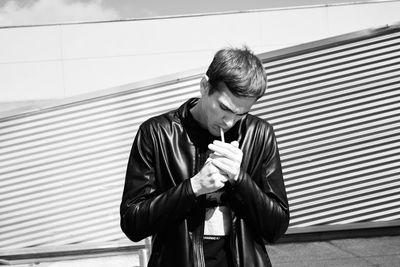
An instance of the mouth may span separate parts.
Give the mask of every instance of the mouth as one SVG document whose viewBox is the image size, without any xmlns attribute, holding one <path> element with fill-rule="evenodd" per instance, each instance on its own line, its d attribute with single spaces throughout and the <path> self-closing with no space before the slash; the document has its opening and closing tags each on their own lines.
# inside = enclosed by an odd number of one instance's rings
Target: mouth
<svg viewBox="0 0 400 267">
<path fill-rule="evenodd" d="M 226 132 L 228 130 L 223 127 L 218 125 L 216 126 L 218 133 L 220 133 L 221 134 Z"/>
<path fill-rule="evenodd" d="M 216 125 L 212 128 L 213 135 L 216 136 L 221 136 L 221 131 L 225 132 L 224 128 L 220 127 L 222 126 Z"/>
</svg>

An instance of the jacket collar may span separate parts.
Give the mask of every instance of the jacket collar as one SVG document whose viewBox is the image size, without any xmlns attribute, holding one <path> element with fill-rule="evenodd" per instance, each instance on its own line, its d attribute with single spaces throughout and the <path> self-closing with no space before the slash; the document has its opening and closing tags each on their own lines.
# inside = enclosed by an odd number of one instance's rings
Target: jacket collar
<svg viewBox="0 0 400 267">
<path fill-rule="evenodd" d="M 199 99 L 197 98 L 192 98 L 187 101 L 178 109 L 178 113 L 181 119 L 182 123 L 188 134 L 192 142 L 197 146 L 201 148 L 205 147 L 205 150 L 209 144 L 214 140 L 220 140 L 220 136 L 214 136 L 208 132 L 208 130 L 201 127 L 199 123 L 195 120 L 190 111 L 190 109 L 196 105 Z M 229 131 L 225 133 L 226 142 L 230 142 L 238 139 L 238 132 L 241 120 L 235 124 Z"/>
</svg>

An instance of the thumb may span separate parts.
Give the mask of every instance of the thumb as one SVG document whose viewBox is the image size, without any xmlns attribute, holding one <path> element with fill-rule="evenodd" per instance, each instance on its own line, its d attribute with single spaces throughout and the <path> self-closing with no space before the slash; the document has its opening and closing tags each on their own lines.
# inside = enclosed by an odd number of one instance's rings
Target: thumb
<svg viewBox="0 0 400 267">
<path fill-rule="evenodd" d="M 231 144 L 232 145 L 236 147 L 237 149 L 239 146 L 239 142 L 237 141 L 232 141 Z"/>
</svg>

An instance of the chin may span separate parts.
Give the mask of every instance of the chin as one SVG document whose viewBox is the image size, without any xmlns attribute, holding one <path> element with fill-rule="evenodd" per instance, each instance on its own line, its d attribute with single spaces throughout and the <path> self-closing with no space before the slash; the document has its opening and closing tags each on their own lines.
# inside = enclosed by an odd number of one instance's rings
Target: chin
<svg viewBox="0 0 400 267">
<path fill-rule="evenodd" d="M 216 128 L 212 128 L 210 131 L 210 133 L 214 136 L 220 136 L 220 131 L 219 127 L 214 127 Z"/>
</svg>

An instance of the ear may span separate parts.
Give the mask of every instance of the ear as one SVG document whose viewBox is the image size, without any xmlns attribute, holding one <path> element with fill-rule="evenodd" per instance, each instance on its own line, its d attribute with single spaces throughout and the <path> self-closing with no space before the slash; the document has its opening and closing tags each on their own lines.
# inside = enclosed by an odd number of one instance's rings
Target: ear
<svg viewBox="0 0 400 267">
<path fill-rule="evenodd" d="M 209 86 L 208 79 L 205 77 L 203 77 L 200 82 L 200 92 L 202 96 L 207 95 L 209 90 Z"/>
</svg>

